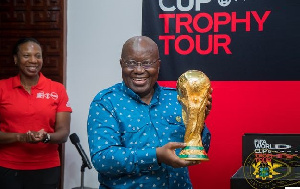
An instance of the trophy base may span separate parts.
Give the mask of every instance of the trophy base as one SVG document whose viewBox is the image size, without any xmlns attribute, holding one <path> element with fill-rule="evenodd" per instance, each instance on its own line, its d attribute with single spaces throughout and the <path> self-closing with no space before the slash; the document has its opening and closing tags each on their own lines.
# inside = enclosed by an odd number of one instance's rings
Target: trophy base
<svg viewBox="0 0 300 189">
<path fill-rule="evenodd" d="M 187 146 L 180 152 L 179 157 L 179 158 L 187 160 L 195 160 L 208 161 L 209 159 L 203 147 L 199 146 Z"/>
<path fill-rule="evenodd" d="M 209 159 L 207 155 L 180 155 L 178 156 L 182 159 L 189 160 L 195 160 L 208 161 Z"/>
</svg>

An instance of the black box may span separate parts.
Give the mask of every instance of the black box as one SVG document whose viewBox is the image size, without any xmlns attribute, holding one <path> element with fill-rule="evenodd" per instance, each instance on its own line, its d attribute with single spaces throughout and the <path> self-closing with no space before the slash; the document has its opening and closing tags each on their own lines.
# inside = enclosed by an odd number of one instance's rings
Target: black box
<svg viewBox="0 0 300 189">
<path fill-rule="evenodd" d="M 232 176 L 230 181 L 231 189 L 251 189 L 255 188 L 260 189 L 271 189 L 284 188 L 289 186 L 292 187 L 300 186 L 300 134 L 245 134 L 242 139 L 242 165 L 234 175 Z"/>
</svg>

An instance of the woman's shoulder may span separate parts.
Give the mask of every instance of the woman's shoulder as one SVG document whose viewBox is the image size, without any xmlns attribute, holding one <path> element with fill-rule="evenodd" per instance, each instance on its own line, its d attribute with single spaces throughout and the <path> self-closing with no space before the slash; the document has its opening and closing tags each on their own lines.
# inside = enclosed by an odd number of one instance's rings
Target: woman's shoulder
<svg viewBox="0 0 300 189">
<path fill-rule="evenodd" d="M 61 88 L 65 88 L 65 86 L 63 84 L 59 82 L 44 76 L 43 74 L 40 74 L 40 83 L 43 84 L 49 85 L 53 87 Z"/>
<path fill-rule="evenodd" d="M 0 79 L 0 87 L 9 86 L 13 85 L 12 84 L 12 83 L 17 76 L 15 76 L 11 77 L 2 79 Z"/>
</svg>

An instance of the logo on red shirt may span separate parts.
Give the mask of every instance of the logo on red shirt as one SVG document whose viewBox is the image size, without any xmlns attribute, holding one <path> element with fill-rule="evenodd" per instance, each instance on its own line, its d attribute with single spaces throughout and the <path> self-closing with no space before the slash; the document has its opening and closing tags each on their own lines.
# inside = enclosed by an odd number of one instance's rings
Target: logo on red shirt
<svg viewBox="0 0 300 189">
<path fill-rule="evenodd" d="M 50 99 L 51 98 L 55 100 L 59 99 L 58 98 L 58 94 L 56 92 L 46 93 L 42 91 L 38 93 L 37 92 L 37 97 L 36 98 L 46 99 Z"/>
</svg>

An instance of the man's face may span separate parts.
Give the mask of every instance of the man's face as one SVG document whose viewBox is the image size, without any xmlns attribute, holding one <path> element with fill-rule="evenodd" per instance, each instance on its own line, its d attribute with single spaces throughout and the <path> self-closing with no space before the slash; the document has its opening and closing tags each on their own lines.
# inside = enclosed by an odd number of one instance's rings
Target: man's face
<svg viewBox="0 0 300 189">
<path fill-rule="evenodd" d="M 158 52 L 148 45 L 144 46 L 140 45 L 136 47 L 131 47 L 127 48 L 125 55 L 121 58 L 120 62 L 122 69 L 122 77 L 125 84 L 142 98 L 146 96 L 152 96 L 153 92 L 153 87 L 157 80 L 159 71 L 160 64 L 160 60 L 158 60 Z M 135 66 L 133 65 L 137 62 L 138 65 Z"/>
</svg>

